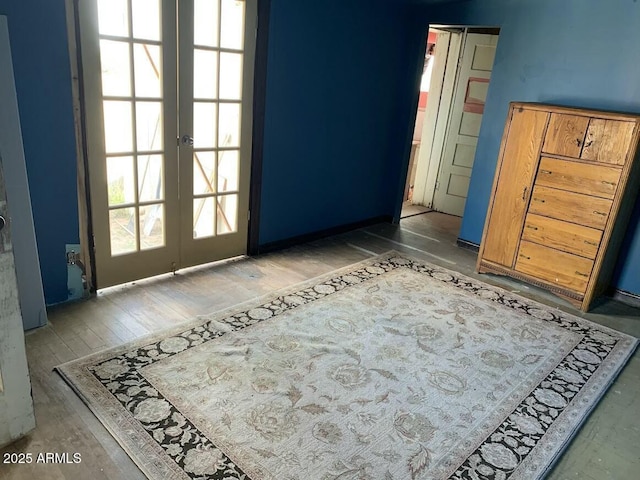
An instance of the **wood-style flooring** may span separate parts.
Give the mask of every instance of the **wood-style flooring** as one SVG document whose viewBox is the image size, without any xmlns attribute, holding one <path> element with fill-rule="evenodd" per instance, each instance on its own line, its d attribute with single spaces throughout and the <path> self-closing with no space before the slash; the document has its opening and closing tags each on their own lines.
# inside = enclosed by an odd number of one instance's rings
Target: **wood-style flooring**
<svg viewBox="0 0 640 480">
<path fill-rule="evenodd" d="M 145 478 L 133 462 L 82 402 L 52 369 L 59 364 L 191 320 L 197 315 L 209 313 L 348 265 L 389 250 L 394 249 L 519 293 L 550 305 L 636 336 L 640 336 L 640 310 L 609 299 L 602 302 L 589 314 L 582 314 L 565 302 L 534 287 L 496 276 L 474 274 L 476 253 L 457 247 L 455 243 L 460 224 L 459 218 L 433 212 L 405 218 L 399 226 L 381 224 L 265 255 L 222 262 L 102 291 L 93 299 L 49 309 L 49 325 L 27 333 L 26 340 L 38 428 L 26 438 L 0 451 L 0 460 L 8 453 L 31 453 L 35 459 L 39 453 L 80 453 L 81 463 L 0 465 L 0 478 L 10 480 L 54 479 L 133 480 Z M 589 418 L 552 471 L 549 478 L 595 480 L 637 478 L 640 468 L 640 357 L 636 353 Z"/>
</svg>

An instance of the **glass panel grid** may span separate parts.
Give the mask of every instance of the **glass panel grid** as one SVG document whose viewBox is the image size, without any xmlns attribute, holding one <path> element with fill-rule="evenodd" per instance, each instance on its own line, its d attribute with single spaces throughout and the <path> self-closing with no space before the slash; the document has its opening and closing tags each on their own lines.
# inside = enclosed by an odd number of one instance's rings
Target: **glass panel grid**
<svg viewBox="0 0 640 480">
<path fill-rule="evenodd" d="M 100 47 L 102 83 L 103 96 L 113 96 L 130 97 L 131 93 L 130 50 L 128 41 L 118 41 L 101 39 L 100 42 Z"/>
<path fill-rule="evenodd" d="M 244 32 L 244 22 L 245 2 L 234 0 L 221 0 L 220 41 L 220 46 L 224 48 L 238 49 L 239 50 L 243 48 Z"/>
<path fill-rule="evenodd" d="M 136 208 L 132 207 L 127 208 L 113 209 L 109 211 L 109 225 L 110 237 L 111 255 L 116 256 L 134 252 L 138 250 L 137 224 L 136 217 Z"/>
<path fill-rule="evenodd" d="M 215 176 L 216 152 L 212 151 L 198 152 L 194 152 L 193 159 L 193 194 L 198 195 L 215 193 Z"/>
<path fill-rule="evenodd" d="M 229 150 L 227 151 L 218 151 L 218 160 L 216 176 L 217 176 L 217 192 L 230 192 L 237 191 L 239 186 L 239 150 Z"/>
<path fill-rule="evenodd" d="M 134 55 L 135 93 L 136 97 L 154 98 L 160 98 L 162 94 L 161 80 L 162 82 L 161 47 L 156 45 L 141 43 L 133 43 Z"/>
<path fill-rule="evenodd" d="M 208 196 L 210 197 L 194 198 L 193 203 L 193 237 L 194 239 L 211 237 L 215 235 L 215 218 L 216 214 L 215 209 L 215 196 Z"/>
<path fill-rule="evenodd" d="M 108 206 L 131 204 L 135 203 L 134 182 L 134 159 L 130 156 L 121 156 L 119 157 L 107 157 L 107 174 L 108 196 Z"/>
<path fill-rule="evenodd" d="M 154 154 L 148 155 L 141 155 L 137 157 L 138 175 L 138 192 L 139 202 L 147 202 L 160 200 L 164 200 L 164 188 L 163 155 Z"/>
<path fill-rule="evenodd" d="M 98 0 L 99 32 L 102 35 L 125 37 L 129 37 L 129 9 L 127 0 Z"/>
<path fill-rule="evenodd" d="M 161 20 L 160 0 L 98 0 L 99 20 L 100 55 L 102 69 L 102 86 L 106 157 L 109 231 L 112 256 L 165 246 L 164 163 Z"/>
<path fill-rule="evenodd" d="M 194 0 L 194 64 L 193 68 L 194 84 L 193 123 L 194 150 L 193 169 L 193 191 L 194 199 L 194 239 L 204 236 L 202 213 L 208 208 L 212 208 L 211 201 L 215 202 L 213 215 L 206 214 L 207 222 L 214 220 L 215 229 L 205 232 L 210 236 L 237 231 L 237 193 L 239 186 L 239 159 L 243 71 L 244 25 L 245 5 L 243 1 L 231 0 Z"/>
<path fill-rule="evenodd" d="M 159 41 L 161 37 L 160 12 L 160 0 L 132 0 L 132 19 L 133 35 L 135 38 Z"/>
<path fill-rule="evenodd" d="M 165 246 L 165 221 L 164 204 L 158 203 L 139 207 L 139 216 L 140 250 L 146 250 Z"/>
<path fill-rule="evenodd" d="M 216 232 L 218 235 L 222 234 L 233 233 L 237 231 L 238 221 L 237 223 L 238 209 L 238 194 L 230 194 L 228 195 L 221 195 L 216 198 L 217 202 L 216 223 Z"/>
<path fill-rule="evenodd" d="M 194 44 L 202 46 L 217 47 L 219 44 L 218 38 L 219 34 L 219 0 L 194 0 Z"/>
</svg>

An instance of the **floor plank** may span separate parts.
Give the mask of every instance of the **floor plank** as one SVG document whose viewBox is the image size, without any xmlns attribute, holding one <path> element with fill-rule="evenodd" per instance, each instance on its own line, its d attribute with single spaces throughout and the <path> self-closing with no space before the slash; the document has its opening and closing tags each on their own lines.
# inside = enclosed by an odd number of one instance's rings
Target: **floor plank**
<svg viewBox="0 0 640 480">
<path fill-rule="evenodd" d="M 53 307 L 49 311 L 50 324 L 25 335 L 38 426 L 34 432 L 0 452 L 63 453 L 81 453 L 82 462 L 78 464 L 46 465 L 0 465 L 0 478 L 10 480 L 68 480 L 83 479 L 100 480 L 141 479 L 145 477 L 104 427 L 53 369 L 57 365 L 104 348 L 109 348 L 188 321 L 194 318 L 300 282 L 393 249 L 529 297 L 546 304 L 640 337 L 640 310 L 609 299 L 598 304 L 592 313 L 584 314 L 547 292 L 504 277 L 475 274 L 476 253 L 456 246 L 460 218 L 433 212 L 403 218 L 400 225 L 381 224 L 257 257 L 233 259 L 102 291 L 94 299 Z M 602 479 L 635 478 L 640 465 L 637 447 L 640 443 L 640 358 L 637 352 L 591 415 L 550 474 L 550 479 Z"/>
</svg>

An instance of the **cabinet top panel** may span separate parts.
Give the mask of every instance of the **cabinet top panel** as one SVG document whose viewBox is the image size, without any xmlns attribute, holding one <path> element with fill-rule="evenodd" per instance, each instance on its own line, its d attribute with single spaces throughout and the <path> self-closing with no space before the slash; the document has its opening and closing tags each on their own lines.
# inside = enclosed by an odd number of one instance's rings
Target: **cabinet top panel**
<svg viewBox="0 0 640 480">
<path fill-rule="evenodd" d="M 590 117 L 636 122 L 640 122 L 640 114 L 610 111 L 593 109 L 562 106 L 530 102 L 510 102 L 510 108 L 515 109 L 520 108 L 530 110 L 552 111 L 557 113 Z"/>
</svg>

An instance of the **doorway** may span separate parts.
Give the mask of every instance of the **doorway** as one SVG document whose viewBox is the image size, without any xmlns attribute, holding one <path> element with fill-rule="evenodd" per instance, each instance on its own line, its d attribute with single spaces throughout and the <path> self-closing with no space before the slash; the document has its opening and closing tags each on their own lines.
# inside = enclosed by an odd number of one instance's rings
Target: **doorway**
<svg viewBox="0 0 640 480">
<path fill-rule="evenodd" d="M 420 129 L 419 137 L 420 141 L 413 163 L 413 172 L 409 171 L 408 179 L 412 193 L 410 204 L 457 216 L 463 215 L 488 88 L 498 40 L 499 29 L 489 28 L 467 28 L 435 27 L 429 29 L 429 37 L 436 46 L 431 52 L 432 72 L 429 84 L 429 94 L 421 126 L 417 115 L 416 130 Z"/>
<path fill-rule="evenodd" d="M 87 159 L 95 253 L 97 289 L 246 253 L 247 246 L 253 74 L 257 1 L 227 0 L 79 0 L 78 5 Z"/>
</svg>

